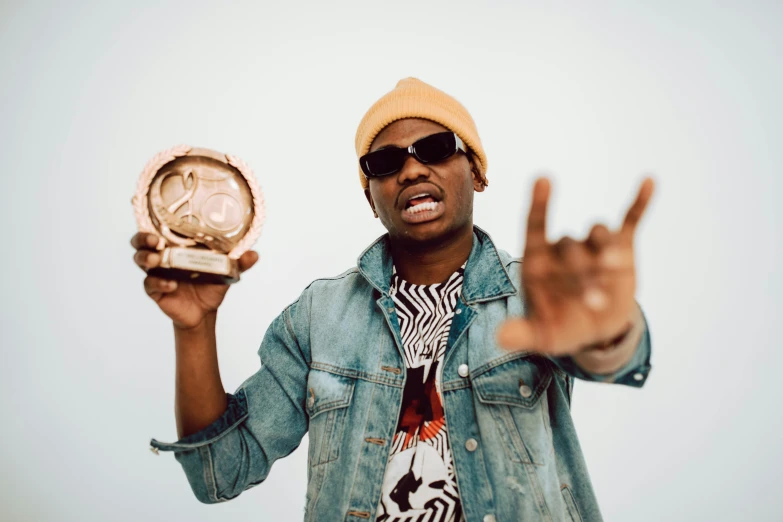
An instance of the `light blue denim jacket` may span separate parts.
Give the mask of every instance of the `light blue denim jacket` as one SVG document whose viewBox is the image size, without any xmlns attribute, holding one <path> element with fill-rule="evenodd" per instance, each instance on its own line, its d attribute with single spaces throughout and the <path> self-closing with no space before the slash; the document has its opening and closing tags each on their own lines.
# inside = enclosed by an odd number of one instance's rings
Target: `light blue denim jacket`
<svg viewBox="0 0 783 522">
<path fill-rule="evenodd" d="M 406 375 L 398 323 L 389 289 L 393 267 L 386 234 L 361 253 L 357 266 L 336 277 L 316 280 L 271 323 L 259 349 L 261 368 L 228 397 L 228 410 L 213 424 L 172 444 L 151 440 L 154 449 L 175 452 L 196 497 L 205 504 L 229 500 L 266 479 L 274 462 L 294 451 L 309 430 L 308 482 L 304 520 L 317 522 L 374 520 L 380 499 L 382 482 L 400 412 Z M 497 249 L 485 232 L 475 226 L 473 245 L 465 271 L 462 293 L 455 312 L 442 367 L 442 397 L 464 515 L 467 522 L 548 521 L 595 521 L 602 520 L 569 410 L 574 378 L 642 386 L 650 370 L 650 339 L 647 326 L 631 362 L 614 374 L 602 377 L 583 372 L 569 357 L 549 358 L 501 349 L 495 342 L 495 327 L 508 316 L 525 315 L 519 291 L 520 261 Z"/>
</svg>

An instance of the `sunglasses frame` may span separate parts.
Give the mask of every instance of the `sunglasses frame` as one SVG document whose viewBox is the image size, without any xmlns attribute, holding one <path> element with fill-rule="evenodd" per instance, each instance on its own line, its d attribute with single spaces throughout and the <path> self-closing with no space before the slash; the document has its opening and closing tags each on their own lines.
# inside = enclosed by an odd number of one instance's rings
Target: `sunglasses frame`
<svg viewBox="0 0 783 522">
<path fill-rule="evenodd" d="M 466 154 L 468 153 L 467 148 L 465 144 L 455 132 L 448 131 L 436 133 L 421 138 L 406 148 L 402 147 L 391 146 L 363 155 L 359 160 L 361 169 L 363 173 L 368 180 L 372 178 L 379 178 L 395 174 L 401 170 L 407 157 L 403 161 L 402 165 L 397 169 L 388 173 L 379 175 L 370 173 L 368 174 L 369 168 L 366 164 L 366 157 L 382 150 L 396 149 L 406 152 L 407 155 L 415 157 L 417 161 L 423 164 L 428 164 L 437 163 L 444 161 L 460 151 Z M 425 161 L 420 158 L 416 152 L 416 145 L 423 140 L 442 134 L 450 134 L 454 136 L 455 140 L 455 150 L 445 157 L 439 160 L 433 161 Z"/>
</svg>

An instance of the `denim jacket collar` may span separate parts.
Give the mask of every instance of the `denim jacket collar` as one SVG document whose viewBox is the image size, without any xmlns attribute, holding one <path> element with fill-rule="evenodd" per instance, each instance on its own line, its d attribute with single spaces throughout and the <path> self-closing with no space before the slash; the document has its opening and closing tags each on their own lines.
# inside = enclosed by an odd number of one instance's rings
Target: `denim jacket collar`
<svg viewBox="0 0 783 522">
<path fill-rule="evenodd" d="M 474 225 L 473 245 L 466 266 L 462 291 L 462 298 L 466 305 L 514 295 L 516 290 L 495 246 L 488 233 Z M 388 296 L 392 274 L 392 259 L 390 251 L 390 243 L 388 234 L 384 234 L 371 244 L 359 257 L 357 261 L 358 268 L 363 277 L 384 296 Z"/>
</svg>

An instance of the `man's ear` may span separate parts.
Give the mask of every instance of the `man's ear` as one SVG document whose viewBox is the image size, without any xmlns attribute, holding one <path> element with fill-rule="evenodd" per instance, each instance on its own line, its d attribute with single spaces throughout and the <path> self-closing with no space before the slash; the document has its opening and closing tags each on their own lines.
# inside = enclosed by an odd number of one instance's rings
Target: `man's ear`
<svg viewBox="0 0 783 522">
<path fill-rule="evenodd" d="M 471 152 L 468 156 L 468 160 L 470 165 L 473 181 L 474 189 L 477 192 L 483 192 L 486 186 L 486 184 L 480 175 L 480 171 L 475 161 L 474 156 Z"/>
<path fill-rule="evenodd" d="M 364 190 L 364 192 L 365 196 L 369 204 L 373 211 L 374 216 L 378 219 L 378 215 L 375 209 L 374 203 L 371 196 L 369 188 L 368 188 Z"/>
</svg>

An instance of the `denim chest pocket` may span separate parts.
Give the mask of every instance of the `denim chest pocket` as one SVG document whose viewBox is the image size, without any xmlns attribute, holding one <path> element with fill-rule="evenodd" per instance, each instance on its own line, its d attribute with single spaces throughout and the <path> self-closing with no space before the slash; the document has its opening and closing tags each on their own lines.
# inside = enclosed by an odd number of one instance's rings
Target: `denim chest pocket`
<svg viewBox="0 0 783 522">
<path fill-rule="evenodd" d="M 546 457 L 554 451 L 548 413 L 545 408 L 541 407 L 542 398 L 552 379 L 552 371 L 540 357 L 522 357 L 513 359 L 493 367 L 473 377 L 472 381 L 478 400 L 489 409 L 495 422 L 507 456 L 514 462 L 523 463 L 544 464 Z"/>
<path fill-rule="evenodd" d="M 352 400 L 355 383 L 355 379 L 319 370 L 311 370 L 308 377 L 308 384 L 306 402 L 306 408 L 309 418 L 309 460 L 312 467 L 332 462 L 338 458 L 341 445 L 348 407 Z"/>
</svg>

